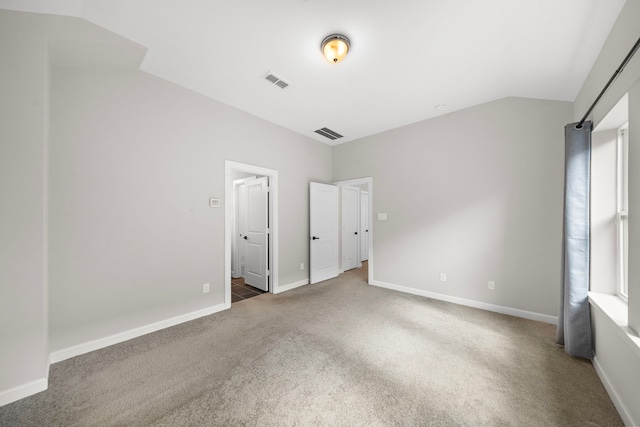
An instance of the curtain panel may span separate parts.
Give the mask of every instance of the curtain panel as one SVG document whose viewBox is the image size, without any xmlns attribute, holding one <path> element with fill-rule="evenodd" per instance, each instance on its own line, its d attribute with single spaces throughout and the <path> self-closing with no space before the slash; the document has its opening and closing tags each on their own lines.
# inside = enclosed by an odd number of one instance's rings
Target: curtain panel
<svg viewBox="0 0 640 427">
<path fill-rule="evenodd" d="M 562 252 L 562 277 L 560 306 L 556 341 L 563 345 L 568 355 L 591 359 L 593 355 L 591 320 L 588 296 L 590 277 L 589 259 L 590 253 L 590 227 L 589 220 L 590 186 L 591 137 L 592 124 L 587 120 L 580 129 L 576 128 L 577 123 L 565 125 L 565 174 Z"/>
</svg>

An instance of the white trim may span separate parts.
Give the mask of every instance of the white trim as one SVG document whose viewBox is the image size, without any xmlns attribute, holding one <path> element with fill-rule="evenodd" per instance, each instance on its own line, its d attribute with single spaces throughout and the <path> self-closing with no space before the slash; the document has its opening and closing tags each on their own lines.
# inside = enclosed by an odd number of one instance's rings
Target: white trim
<svg viewBox="0 0 640 427">
<path fill-rule="evenodd" d="M 270 280 L 271 278 L 269 291 L 274 294 L 280 292 L 278 280 L 279 276 L 279 250 L 278 235 L 279 231 L 278 220 L 278 208 L 279 204 L 278 193 L 278 171 L 258 166 L 246 164 L 229 160 L 225 160 L 225 253 L 225 304 L 231 305 L 231 241 L 232 223 L 231 223 L 233 204 L 233 180 L 231 175 L 233 171 L 239 171 L 269 177 L 269 193 L 270 201 L 269 205 L 270 213 L 270 251 L 271 259 Z"/>
<path fill-rule="evenodd" d="M 632 415 L 620 398 L 613 385 L 606 373 L 603 367 L 599 362 L 597 356 L 593 356 L 592 363 L 600 379 L 608 393 L 608 394 L 617 410 L 625 425 L 630 426 L 636 426 L 640 425 L 640 420 L 634 420 Z"/>
<path fill-rule="evenodd" d="M 302 280 L 285 285 L 280 285 L 277 292 L 274 291 L 274 295 L 276 293 L 280 293 L 294 289 L 309 284 L 309 279 L 306 279 Z"/>
<path fill-rule="evenodd" d="M 628 229 L 629 225 L 628 216 L 628 165 L 629 161 L 628 157 L 628 121 L 618 129 L 617 146 L 616 179 L 616 208 L 617 212 L 616 219 L 616 261 L 617 291 L 619 296 L 628 300 L 628 256 L 629 234 Z"/>
<path fill-rule="evenodd" d="M 618 295 L 609 294 L 594 292 L 589 292 L 588 297 L 590 305 L 599 309 L 608 318 L 613 322 L 615 331 L 622 340 L 628 344 L 637 357 L 640 357 L 640 338 L 628 325 L 628 303 Z"/>
<path fill-rule="evenodd" d="M 0 391 L 0 407 L 35 394 L 47 390 L 48 386 L 48 382 L 47 378 L 42 378 L 4 391 Z"/>
<path fill-rule="evenodd" d="M 107 337 L 101 338 L 50 353 L 50 359 L 51 363 L 55 363 L 77 356 L 97 350 L 135 338 L 167 328 L 224 310 L 230 308 L 230 303 L 228 304 L 221 304 L 192 312 L 150 324 L 112 335 Z"/>
<path fill-rule="evenodd" d="M 502 306 L 461 298 L 403 286 L 378 281 L 374 281 L 370 284 L 380 287 L 443 301 L 493 312 L 510 315 L 531 320 L 539 321 L 555 325 L 559 322 L 557 317 L 539 313 Z"/>
</svg>

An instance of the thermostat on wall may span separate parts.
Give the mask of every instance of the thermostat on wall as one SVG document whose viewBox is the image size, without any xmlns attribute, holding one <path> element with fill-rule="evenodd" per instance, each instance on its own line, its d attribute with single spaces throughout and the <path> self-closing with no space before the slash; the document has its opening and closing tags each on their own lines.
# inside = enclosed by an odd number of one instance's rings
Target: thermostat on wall
<svg viewBox="0 0 640 427">
<path fill-rule="evenodd" d="M 209 201 L 209 206 L 212 208 L 219 208 L 220 206 L 220 199 L 218 198 L 210 198 Z"/>
</svg>

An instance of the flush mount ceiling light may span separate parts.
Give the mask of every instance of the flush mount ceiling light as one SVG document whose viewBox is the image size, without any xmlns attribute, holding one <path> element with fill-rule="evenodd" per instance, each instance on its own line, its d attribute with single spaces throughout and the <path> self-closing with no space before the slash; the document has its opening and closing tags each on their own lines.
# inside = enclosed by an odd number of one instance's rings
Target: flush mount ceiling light
<svg viewBox="0 0 640 427">
<path fill-rule="evenodd" d="M 347 54 L 349 50 L 350 46 L 350 40 L 345 36 L 341 34 L 333 34 L 328 36 L 322 41 L 321 48 L 324 55 L 329 62 L 336 63 L 342 61 Z"/>
</svg>

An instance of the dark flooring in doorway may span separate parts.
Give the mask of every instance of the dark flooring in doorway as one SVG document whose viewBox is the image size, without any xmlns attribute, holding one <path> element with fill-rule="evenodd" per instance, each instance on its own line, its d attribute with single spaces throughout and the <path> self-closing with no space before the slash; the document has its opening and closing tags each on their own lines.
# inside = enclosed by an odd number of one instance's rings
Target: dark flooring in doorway
<svg viewBox="0 0 640 427">
<path fill-rule="evenodd" d="M 261 290 L 246 284 L 243 277 L 238 278 L 232 278 L 231 282 L 232 303 L 233 303 L 247 299 L 266 293 Z"/>
<path fill-rule="evenodd" d="M 231 279 L 232 284 L 231 288 L 232 296 L 232 303 L 248 299 L 262 294 L 266 292 L 246 284 L 243 277 Z M 361 268 L 349 270 L 349 274 L 354 274 L 364 281 L 368 283 L 368 261 L 363 261 Z"/>
</svg>

